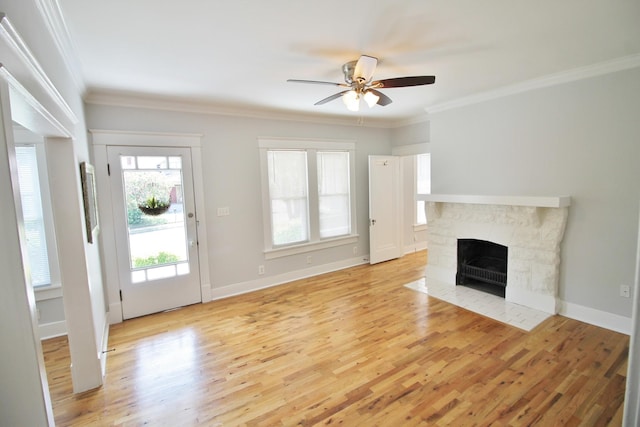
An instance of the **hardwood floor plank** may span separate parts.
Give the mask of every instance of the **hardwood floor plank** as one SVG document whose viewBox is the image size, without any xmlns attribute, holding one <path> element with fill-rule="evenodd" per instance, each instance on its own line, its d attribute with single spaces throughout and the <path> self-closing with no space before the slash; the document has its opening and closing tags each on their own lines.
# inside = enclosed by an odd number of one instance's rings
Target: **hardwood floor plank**
<svg viewBox="0 0 640 427">
<path fill-rule="evenodd" d="M 256 426 L 361 425 L 372 426 L 607 425 L 616 426 L 621 424 L 629 338 L 617 333 L 558 316 L 551 317 L 528 333 L 403 287 L 407 283 L 423 277 L 427 253 L 421 252 L 373 266 L 364 265 L 247 294 L 126 321 L 111 327 L 106 379 L 102 388 L 77 395 L 72 394 L 67 337 L 46 340 L 43 345 L 56 423 L 60 426 Z"/>
</svg>

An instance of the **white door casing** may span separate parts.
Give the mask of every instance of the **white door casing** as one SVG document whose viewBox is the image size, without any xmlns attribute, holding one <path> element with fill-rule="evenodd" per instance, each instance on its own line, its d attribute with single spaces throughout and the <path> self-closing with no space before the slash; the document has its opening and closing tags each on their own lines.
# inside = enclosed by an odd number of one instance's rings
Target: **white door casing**
<svg viewBox="0 0 640 427">
<path fill-rule="evenodd" d="M 401 257 L 402 253 L 401 222 L 400 159 L 394 156 L 369 156 L 369 223 L 370 245 L 370 264 L 373 264 Z"/>
</svg>

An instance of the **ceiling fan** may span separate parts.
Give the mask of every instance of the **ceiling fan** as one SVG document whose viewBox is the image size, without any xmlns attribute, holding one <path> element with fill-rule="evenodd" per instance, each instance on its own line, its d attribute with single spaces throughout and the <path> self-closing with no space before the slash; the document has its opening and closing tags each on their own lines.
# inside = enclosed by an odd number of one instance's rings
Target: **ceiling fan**
<svg viewBox="0 0 640 427">
<path fill-rule="evenodd" d="M 346 83 L 339 83 L 310 80 L 288 79 L 287 82 L 318 84 L 322 84 L 348 88 L 348 89 L 325 98 L 315 103 L 314 105 L 321 105 L 341 97 L 349 110 L 354 111 L 358 111 L 360 102 L 363 98 L 370 108 L 376 105 L 386 106 L 392 102 L 390 98 L 377 89 L 405 87 L 433 84 L 435 81 L 435 76 L 416 76 L 392 78 L 372 81 L 373 74 L 376 68 L 378 60 L 371 56 L 363 55 L 356 61 L 351 61 L 344 64 L 342 69 Z"/>
</svg>

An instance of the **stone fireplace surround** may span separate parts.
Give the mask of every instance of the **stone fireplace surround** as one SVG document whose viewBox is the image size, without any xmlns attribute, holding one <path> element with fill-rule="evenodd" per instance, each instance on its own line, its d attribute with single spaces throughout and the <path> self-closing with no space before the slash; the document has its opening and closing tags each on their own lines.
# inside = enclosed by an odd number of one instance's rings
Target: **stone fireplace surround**
<svg viewBox="0 0 640 427">
<path fill-rule="evenodd" d="M 422 197 L 426 202 L 428 223 L 427 236 L 428 258 L 426 270 L 426 281 L 436 280 L 455 287 L 457 264 L 457 239 L 476 239 L 494 242 L 508 247 L 506 301 L 515 303 L 551 314 L 558 313 L 558 287 L 560 267 L 560 247 L 566 225 L 569 207 L 571 200 L 569 196 L 547 197 L 503 196 L 476 196 L 433 194 Z"/>
</svg>

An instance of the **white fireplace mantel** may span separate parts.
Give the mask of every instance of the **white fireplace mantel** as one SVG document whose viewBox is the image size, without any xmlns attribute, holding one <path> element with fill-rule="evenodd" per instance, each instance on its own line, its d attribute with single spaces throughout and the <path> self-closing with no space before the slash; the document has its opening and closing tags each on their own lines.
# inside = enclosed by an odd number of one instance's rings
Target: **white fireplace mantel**
<svg viewBox="0 0 640 427">
<path fill-rule="evenodd" d="M 429 202 L 457 203 L 470 204 L 501 205 L 534 207 L 538 207 L 561 208 L 571 206 L 571 196 L 549 196 L 545 197 L 529 196 L 497 196 L 475 195 L 439 194 L 418 195 L 419 200 L 423 200 Z"/>
</svg>

